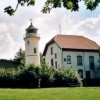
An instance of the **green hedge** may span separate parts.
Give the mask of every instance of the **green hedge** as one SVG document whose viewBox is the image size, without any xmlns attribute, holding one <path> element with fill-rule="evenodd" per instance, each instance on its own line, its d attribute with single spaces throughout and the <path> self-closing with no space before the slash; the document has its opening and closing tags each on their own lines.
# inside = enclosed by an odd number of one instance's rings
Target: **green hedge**
<svg viewBox="0 0 100 100">
<path fill-rule="evenodd" d="M 37 67 L 36 67 L 33 65 L 29 65 L 23 69 L 0 69 L 0 87 L 4 87 L 19 88 L 31 88 L 40 87 L 38 86 L 43 87 L 62 87 L 74 85 L 77 86 L 81 86 L 82 82 L 79 80 L 81 80 L 79 76 L 70 68 L 69 67 L 65 69 L 59 69 L 57 70 L 52 67 L 53 68 L 48 68 L 47 66 Z"/>
</svg>

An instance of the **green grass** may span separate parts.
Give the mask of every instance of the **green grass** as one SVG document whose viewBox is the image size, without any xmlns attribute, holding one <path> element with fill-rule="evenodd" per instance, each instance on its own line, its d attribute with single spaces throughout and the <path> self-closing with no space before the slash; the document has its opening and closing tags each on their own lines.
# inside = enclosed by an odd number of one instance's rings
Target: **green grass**
<svg viewBox="0 0 100 100">
<path fill-rule="evenodd" d="M 82 87 L 83 88 L 53 88 L 37 89 L 0 89 L 0 100 L 100 100 L 100 87 L 90 87 L 86 88 Z"/>
</svg>

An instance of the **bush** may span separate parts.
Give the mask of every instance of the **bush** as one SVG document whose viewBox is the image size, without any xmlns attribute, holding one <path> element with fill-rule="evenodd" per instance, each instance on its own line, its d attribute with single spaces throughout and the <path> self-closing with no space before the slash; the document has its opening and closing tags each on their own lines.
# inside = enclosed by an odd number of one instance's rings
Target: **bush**
<svg viewBox="0 0 100 100">
<path fill-rule="evenodd" d="M 15 87 L 15 82 L 16 84 L 15 80 L 16 82 L 16 75 L 17 71 L 14 69 L 2 69 L 4 68 L 0 69 L 0 87 Z"/>
<path fill-rule="evenodd" d="M 19 87 L 25 88 L 29 88 L 38 87 L 38 80 L 40 76 L 39 73 L 40 75 L 40 68 L 38 67 L 33 66 L 35 65 L 29 65 L 27 68 L 22 71 L 17 75 L 17 79 L 18 81 Z"/>
<path fill-rule="evenodd" d="M 18 70 L 12 69 L 0 69 L 0 87 L 12 87 L 17 88 L 15 87 L 22 88 L 34 88 L 39 87 L 39 85 L 42 87 L 62 87 L 74 85 L 77 86 L 81 86 L 81 81 L 79 76 L 70 68 L 69 67 L 65 69 L 59 69 L 57 70 L 52 67 L 50 68 L 46 66 L 38 67 L 37 67 L 33 65 L 29 65 L 27 66 L 23 69 L 16 69 Z"/>
<path fill-rule="evenodd" d="M 52 87 L 53 85 L 54 77 L 53 73 L 54 75 L 55 71 L 53 68 L 49 68 L 45 66 L 46 67 L 42 67 L 41 70 L 41 78 L 40 76 L 41 80 L 41 87 Z"/>
<path fill-rule="evenodd" d="M 54 79 L 54 85 L 58 87 L 59 85 L 59 87 L 72 86 L 72 85 L 75 86 L 82 86 L 82 83 L 80 78 L 78 74 L 73 71 L 70 67 L 65 68 L 67 69 L 61 69 L 57 70 L 54 76 L 55 81 Z"/>
</svg>

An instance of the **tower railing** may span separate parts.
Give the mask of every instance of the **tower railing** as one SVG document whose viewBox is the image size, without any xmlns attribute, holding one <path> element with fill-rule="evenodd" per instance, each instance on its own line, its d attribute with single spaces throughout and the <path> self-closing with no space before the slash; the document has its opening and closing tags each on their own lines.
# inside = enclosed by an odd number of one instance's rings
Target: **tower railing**
<svg viewBox="0 0 100 100">
<path fill-rule="evenodd" d="M 33 37 L 39 37 L 39 34 L 35 33 L 27 33 L 23 35 L 24 38 L 31 37 L 35 36 Z"/>
</svg>

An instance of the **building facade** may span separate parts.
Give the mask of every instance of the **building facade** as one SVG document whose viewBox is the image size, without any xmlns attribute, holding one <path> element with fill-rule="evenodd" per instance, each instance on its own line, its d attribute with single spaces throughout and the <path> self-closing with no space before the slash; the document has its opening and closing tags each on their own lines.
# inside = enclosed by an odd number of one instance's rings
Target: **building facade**
<svg viewBox="0 0 100 100">
<path fill-rule="evenodd" d="M 33 64 L 37 66 L 40 65 L 40 60 L 39 47 L 39 43 L 40 37 L 38 35 L 37 31 L 38 29 L 33 26 L 32 23 L 31 24 L 26 30 L 26 35 L 24 39 L 25 41 L 25 56 L 26 64 Z"/>
<path fill-rule="evenodd" d="M 44 50 L 43 55 L 45 59 L 45 60 L 49 67 L 54 66 L 56 68 L 62 67 L 64 68 L 68 66 L 70 67 L 81 75 L 82 78 L 100 78 L 100 72 L 98 60 L 100 59 L 99 54 L 99 50 L 100 48 L 98 44 L 97 44 L 93 41 L 89 39 L 82 36 L 65 35 L 58 35 L 56 36 L 47 43 Z"/>
</svg>

